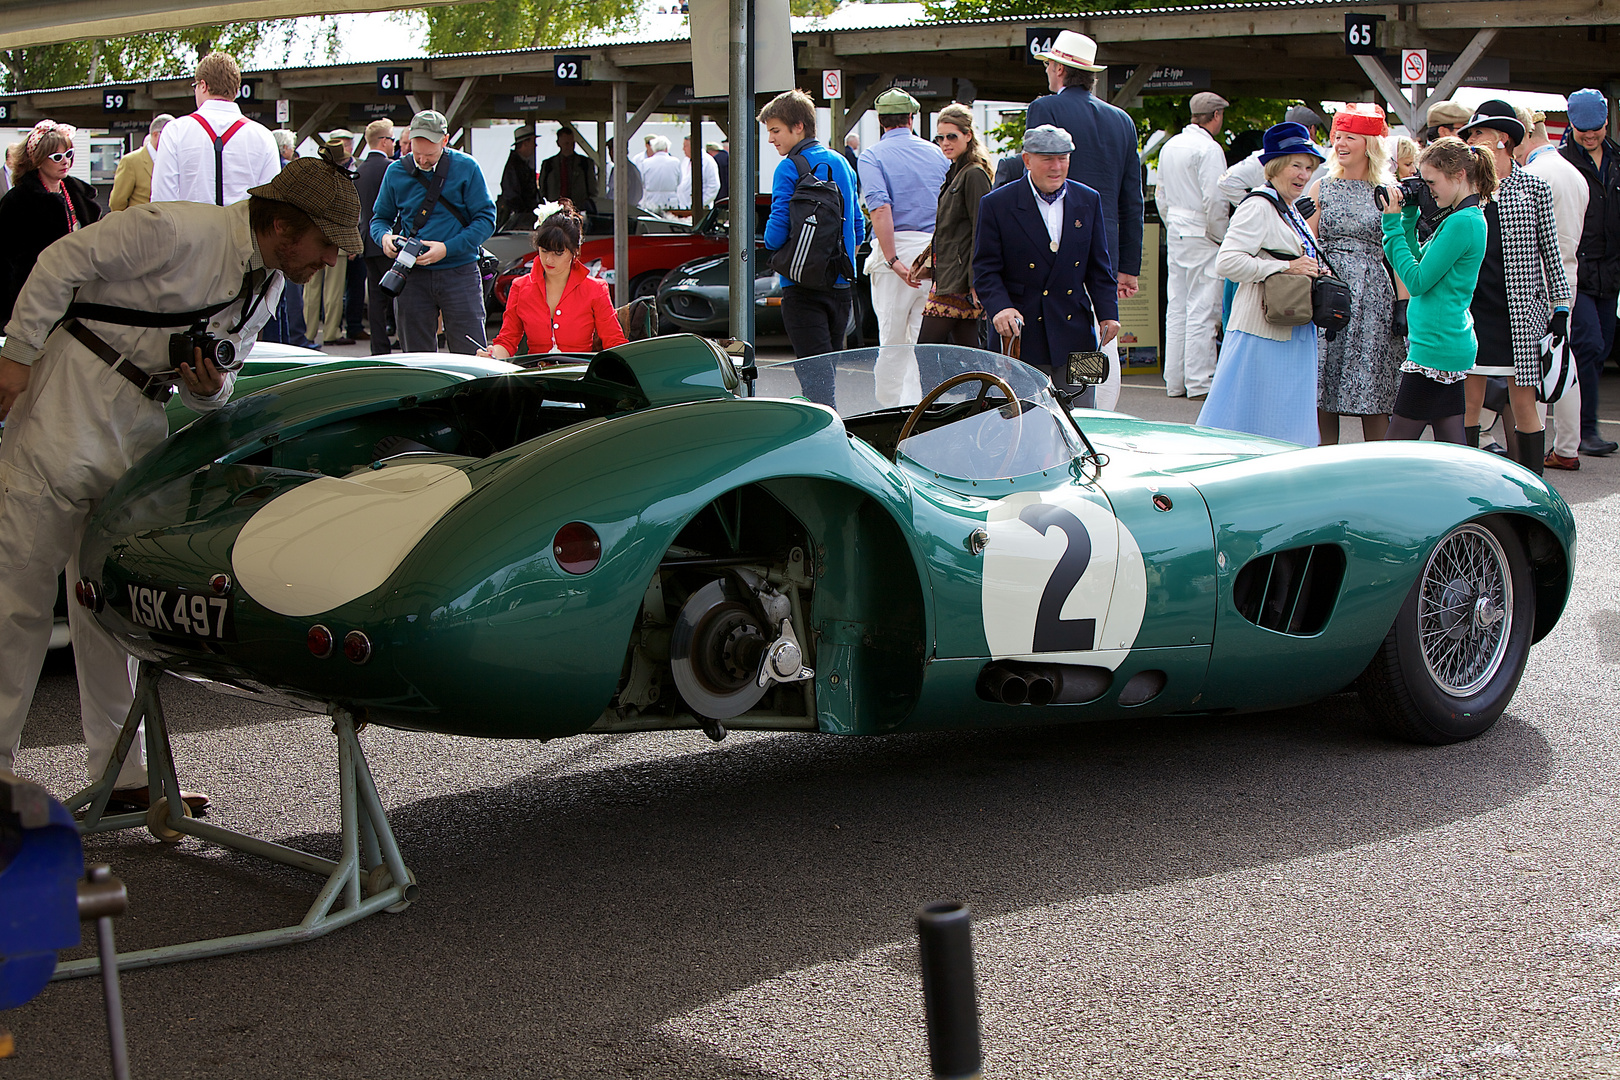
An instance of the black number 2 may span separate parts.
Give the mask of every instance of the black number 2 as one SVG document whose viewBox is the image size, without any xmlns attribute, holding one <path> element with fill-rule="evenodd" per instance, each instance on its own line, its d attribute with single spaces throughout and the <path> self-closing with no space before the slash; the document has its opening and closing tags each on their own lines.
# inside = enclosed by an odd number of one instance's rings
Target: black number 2
<svg viewBox="0 0 1620 1080">
<path fill-rule="evenodd" d="M 1062 530 L 1069 542 L 1044 590 L 1037 610 L 1032 651 L 1039 652 L 1091 651 L 1095 646 L 1096 618 L 1069 620 L 1061 618 L 1062 606 L 1088 567 L 1092 553 L 1091 537 L 1082 522 L 1072 513 L 1051 504 L 1040 503 L 1025 507 L 1019 514 L 1021 520 L 1045 536 L 1053 525 Z"/>
</svg>

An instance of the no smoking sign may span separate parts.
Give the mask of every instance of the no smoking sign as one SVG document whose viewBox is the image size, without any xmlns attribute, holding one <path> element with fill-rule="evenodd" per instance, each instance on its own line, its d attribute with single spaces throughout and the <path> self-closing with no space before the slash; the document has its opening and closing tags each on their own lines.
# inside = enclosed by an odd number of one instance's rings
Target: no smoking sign
<svg viewBox="0 0 1620 1080">
<path fill-rule="evenodd" d="M 1403 49 L 1401 55 L 1402 83 L 1409 86 L 1426 86 L 1428 73 L 1427 49 Z"/>
<path fill-rule="evenodd" d="M 828 100 L 840 99 L 843 95 L 842 90 L 842 75 L 841 70 L 823 70 L 822 79 L 823 97 Z"/>
</svg>

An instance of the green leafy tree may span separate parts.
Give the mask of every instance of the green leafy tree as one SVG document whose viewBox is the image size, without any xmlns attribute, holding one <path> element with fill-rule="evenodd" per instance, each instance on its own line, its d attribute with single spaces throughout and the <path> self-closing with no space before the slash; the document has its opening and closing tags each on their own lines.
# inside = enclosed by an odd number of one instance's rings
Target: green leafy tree
<svg viewBox="0 0 1620 1080">
<path fill-rule="evenodd" d="M 292 19 L 236 23 L 0 51 L 0 81 L 7 92 L 96 83 L 134 81 L 189 75 L 199 58 L 217 48 L 240 58 L 252 56 L 262 45 L 274 43 L 279 36 L 288 52 L 294 37 Z"/>
<path fill-rule="evenodd" d="M 482 3 L 463 3 L 422 10 L 427 26 L 426 50 L 431 54 L 576 44 L 593 33 L 614 32 L 632 27 L 641 5 L 635 0 L 589 0 L 569 3 L 564 0 L 498 0 Z"/>
</svg>

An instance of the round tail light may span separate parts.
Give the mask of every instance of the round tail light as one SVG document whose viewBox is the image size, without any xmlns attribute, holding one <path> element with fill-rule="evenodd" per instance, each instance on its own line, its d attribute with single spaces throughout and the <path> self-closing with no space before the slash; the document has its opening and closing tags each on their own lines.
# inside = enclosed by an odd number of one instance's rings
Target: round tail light
<svg viewBox="0 0 1620 1080">
<path fill-rule="evenodd" d="M 99 586 L 93 581 L 89 579 L 82 579 L 75 583 L 74 589 L 77 602 L 83 607 L 93 612 L 99 612 L 103 605 L 103 599 Z"/>
<path fill-rule="evenodd" d="M 232 584 L 230 576 L 223 573 L 216 573 L 209 580 L 209 585 L 214 594 L 218 596 L 225 596 L 230 592 Z"/>
<path fill-rule="evenodd" d="M 334 648 L 335 640 L 331 631 L 323 625 L 318 624 L 311 627 L 306 638 L 308 649 L 313 656 L 319 659 L 324 659 L 332 655 Z"/>
<path fill-rule="evenodd" d="M 345 657 L 354 664 L 364 664 L 370 659 L 372 652 L 372 646 L 367 636 L 361 631 L 355 630 L 348 632 L 343 641 L 343 649 Z"/>
<path fill-rule="evenodd" d="M 571 522 L 560 528 L 554 538 L 553 553 L 558 565 L 567 572 L 573 574 L 584 574 L 594 570 L 600 561 L 602 548 L 599 537 L 590 526 L 581 522 Z"/>
</svg>

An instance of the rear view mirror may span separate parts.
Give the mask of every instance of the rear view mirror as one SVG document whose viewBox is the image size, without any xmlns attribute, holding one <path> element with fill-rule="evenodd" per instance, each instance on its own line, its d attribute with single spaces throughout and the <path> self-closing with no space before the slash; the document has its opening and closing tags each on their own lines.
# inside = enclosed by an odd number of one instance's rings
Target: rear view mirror
<svg viewBox="0 0 1620 1080">
<path fill-rule="evenodd" d="M 1081 351 L 1070 353 L 1068 360 L 1068 382 L 1072 385 L 1094 386 L 1103 383 L 1109 375 L 1109 359 L 1106 353 L 1099 351 Z"/>
</svg>

